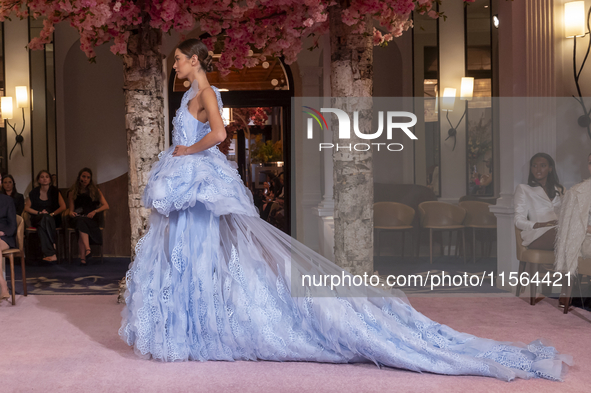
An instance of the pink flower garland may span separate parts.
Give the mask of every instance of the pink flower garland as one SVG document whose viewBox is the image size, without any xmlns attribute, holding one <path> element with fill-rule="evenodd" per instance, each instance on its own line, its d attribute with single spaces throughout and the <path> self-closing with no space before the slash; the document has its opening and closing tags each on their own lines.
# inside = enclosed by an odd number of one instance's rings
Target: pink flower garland
<svg viewBox="0 0 591 393">
<path fill-rule="evenodd" d="M 173 30 L 186 33 L 194 28 L 195 21 L 199 21 L 201 29 L 214 37 L 205 41 L 209 49 L 213 50 L 218 35 L 224 31 L 223 51 L 216 68 L 224 75 L 228 74 L 231 67 L 251 67 L 265 60 L 267 56 L 284 56 L 286 64 L 293 64 L 302 48 L 302 40 L 309 36 L 315 37 L 312 49 L 318 46 L 318 37 L 328 32 L 328 7 L 335 4 L 334 0 L 247 0 L 243 2 L 236 0 L 157 0 L 153 1 L 99 0 L 0 0 L 0 22 L 14 14 L 21 19 L 29 16 L 29 11 L 35 19 L 41 16 L 46 17 L 40 36 L 32 39 L 28 46 L 32 49 L 42 49 L 50 40 L 56 22 L 67 21 L 80 33 L 81 48 L 92 61 L 95 57 L 94 47 L 113 41 L 110 50 L 115 54 L 126 54 L 129 34 L 146 20 L 153 29 L 160 29 L 165 33 Z M 383 45 L 412 27 L 411 12 L 426 13 L 431 17 L 436 18 L 442 15 L 433 10 L 433 3 L 440 0 L 351 0 L 349 7 L 342 12 L 342 22 L 355 27 L 354 32 L 364 31 L 364 18 L 368 14 L 389 32 L 385 34 L 374 28 L 373 45 Z M 257 49 L 261 53 L 251 53 Z M 475 0 L 462 0 L 470 3 Z"/>
</svg>

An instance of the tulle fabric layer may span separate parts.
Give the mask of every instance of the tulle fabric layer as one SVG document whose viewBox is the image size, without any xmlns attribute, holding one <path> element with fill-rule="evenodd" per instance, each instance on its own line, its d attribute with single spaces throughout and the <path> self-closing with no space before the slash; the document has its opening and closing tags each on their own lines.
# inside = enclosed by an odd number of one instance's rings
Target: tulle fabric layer
<svg viewBox="0 0 591 393">
<path fill-rule="evenodd" d="M 233 213 L 258 216 L 257 209 L 254 205 L 252 193 L 245 187 L 237 170 L 231 166 L 226 158 L 215 146 L 199 153 L 176 157 L 172 156 L 174 145 L 159 155 L 159 161 L 153 165 L 143 197 L 144 206 L 155 209 L 167 217 L 172 211 L 185 209 L 194 206 L 198 202 L 203 204 L 216 216 Z"/>
<path fill-rule="evenodd" d="M 192 207 L 179 211 L 171 211 L 168 217 L 157 212 L 152 213 L 149 232 L 138 244 L 136 258 L 127 274 L 128 288 L 120 335 L 139 355 L 165 361 L 204 360 L 244 360 L 309 361 L 337 363 L 358 362 L 373 362 L 378 365 L 445 374 L 491 376 L 507 381 L 517 378 L 542 377 L 560 381 L 572 359 L 538 340 L 528 345 L 482 339 L 434 322 L 412 308 L 402 292 L 394 290 L 387 297 L 381 289 L 368 289 L 368 297 L 348 297 L 345 290 L 338 290 L 324 297 L 291 297 L 302 274 L 340 274 L 341 269 L 328 260 L 259 218 L 240 214 L 216 215 L 203 204 L 195 203 Z M 303 288 L 308 295 L 312 288 Z"/>
</svg>

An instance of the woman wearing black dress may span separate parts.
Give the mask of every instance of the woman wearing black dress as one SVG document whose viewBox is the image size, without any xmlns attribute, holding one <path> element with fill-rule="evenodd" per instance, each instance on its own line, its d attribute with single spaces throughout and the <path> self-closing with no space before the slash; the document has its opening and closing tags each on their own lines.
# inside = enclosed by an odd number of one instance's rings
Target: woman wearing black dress
<svg viewBox="0 0 591 393">
<path fill-rule="evenodd" d="M 72 222 L 71 226 L 76 229 L 79 235 L 78 240 L 78 246 L 81 265 L 86 265 L 86 259 L 89 258 L 91 253 L 90 244 L 102 244 L 102 234 L 100 230 L 99 223 L 95 217 L 97 213 L 108 210 L 109 206 L 102 193 L 92 180 L 92 171 L 88 168 L 83 168 L 78 175 L 77 180 L 71 188 L 68 195 L 69 203 L 70 215 Z"/>
<path fill-rule="evenodd" d="M 24 209 L 25 201 L 23 195 L 17 192 L 16 184 L 12 175 L 8 174 L 3 177 L 1 182 L 2 186 L 0 192 L 13 198 L 13 201 L 15 205 L 17 215 L 22 215 Z"/>
<path fill-rule="evenodd" d="M 52 180 L 51 175 L 47 170 L 42 170 L 37 175 L 36 180 L 39 186 L 33 189 L 26 200 L 24 210 L 31 215 L 31 225 L 36 228 L 40 240 L 42 251 L 44 256 L 43 261 L 52 262 L 57 260 L 55 244 L 56 244 L 56 227 L 61 226 L 61 218 L 60 213 L 66 209 L 65 201 L 59 192 L 58 188 L 52 185 Z"/>
<path fill-rule="evenodd" d="M 0 252 L 10 248 L 16 248 L 16 239 L 15 237 L 17 229 L 16 213 L 13 201 L 9 196 L 0 193 Z M 10 297 L 6 281 L 2 270 L 0 267 L 0 302 Z M 2 177 L 0 173 L 0 181 L 2 181 Z"/>
</svg>

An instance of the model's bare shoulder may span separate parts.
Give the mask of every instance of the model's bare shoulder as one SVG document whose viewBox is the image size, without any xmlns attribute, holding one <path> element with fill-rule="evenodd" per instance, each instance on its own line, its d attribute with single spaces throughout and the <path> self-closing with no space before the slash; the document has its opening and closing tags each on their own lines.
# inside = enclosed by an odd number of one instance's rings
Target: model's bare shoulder
<svg viewBox="0 0 591 393">
<path fill-rule="evenodd" d="M 211 86 L 207 86 L 209 87 L 204 88 L 201 93 L 201 101 L 202 105 L 206 110 L 207 111 L 209 110 L 213 110 L 217 111 L 218 107 L 218 103 L 217 96 L 215 92 Z"/>
</svg>

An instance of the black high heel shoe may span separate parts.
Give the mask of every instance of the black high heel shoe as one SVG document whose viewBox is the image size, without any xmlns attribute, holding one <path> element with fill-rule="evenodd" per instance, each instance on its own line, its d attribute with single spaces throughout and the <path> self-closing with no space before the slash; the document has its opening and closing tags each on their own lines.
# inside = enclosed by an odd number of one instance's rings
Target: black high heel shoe
<svg viewBox="0 0 591 393">
<path fill-rule="evenodd" d="M 79 265 L 82 266 L 87 266 L 88 264 L 86 260 L 87 259 L 80 259 L 80 261 Z"/>
</svg>

